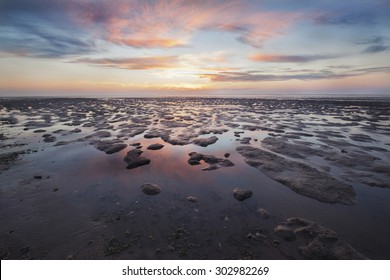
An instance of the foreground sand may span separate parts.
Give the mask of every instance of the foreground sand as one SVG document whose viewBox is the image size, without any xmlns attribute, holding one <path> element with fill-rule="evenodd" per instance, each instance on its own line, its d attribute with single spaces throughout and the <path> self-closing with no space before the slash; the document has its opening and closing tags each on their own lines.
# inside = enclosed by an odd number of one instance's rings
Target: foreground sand
<svg viewBox="0 0 390 280">
<path fill-rule="evenodd" d="M 1 216 L 0 251 L 1 259 L 105 259 L 109 258 L 150 259 L 242 259 L 333 259 L 390 258 L 390 169 L 390 102 L 385 100 L 344 100 L 324 99 L 288 100 L 179 98 L 155 99 L 33 99 L 0 99 L 0 183 L 0 212 Z"/>
</svg>

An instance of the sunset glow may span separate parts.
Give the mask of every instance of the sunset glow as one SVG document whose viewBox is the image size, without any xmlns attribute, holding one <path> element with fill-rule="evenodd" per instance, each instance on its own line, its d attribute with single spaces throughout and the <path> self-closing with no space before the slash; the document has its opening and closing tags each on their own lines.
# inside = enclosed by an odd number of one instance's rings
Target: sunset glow
<svg viewBox="0 0 390 280">
<path fill-rule="evenodd" d="M 359 0 L 351 2 L 329 1 L 256 1 L 124 1 L 118 0 L 50 1 L 5 0 L 0 3 L 0 95 L 77 94 L 81 92 L 92 94 L 98 93 L 140 95 L 147 93 L 176 94 L 182 92 L 213 94 L 215 92 L 230 94 L 288 94 L 292 93 L 349 94 L 390 94 L 390 2 L 382 0 Z"/>
</svg>

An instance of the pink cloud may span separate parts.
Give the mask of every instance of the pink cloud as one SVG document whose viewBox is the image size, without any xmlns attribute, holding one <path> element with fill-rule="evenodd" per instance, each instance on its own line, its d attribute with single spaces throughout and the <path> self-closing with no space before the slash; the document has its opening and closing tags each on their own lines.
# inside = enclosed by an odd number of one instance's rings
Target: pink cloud
<svg viewBox="0 0 390 280">
<path fill-rule="evenodd" d="M 98 36 L 113 43 L 125 45 L 137 48 L 163 48 L 182 47 L 188 45 L 194 33 L 203 30 L 216 30 L 235 33 L 239 41 L 257 47 L 261 46 L 265 41 L 279 35 L 297 19 L 298 14 L 290 12 L 271 12 L 262 10 L 258 3 L 247 1 L 201 1 L 159 0 L 157 1 L 114 1 L 96 2 L 92 5 L 85 5 L 79 4 L 82 8 L 74 12 L 79 21 L 85 25 L 95 29 Z"/>
</svg>

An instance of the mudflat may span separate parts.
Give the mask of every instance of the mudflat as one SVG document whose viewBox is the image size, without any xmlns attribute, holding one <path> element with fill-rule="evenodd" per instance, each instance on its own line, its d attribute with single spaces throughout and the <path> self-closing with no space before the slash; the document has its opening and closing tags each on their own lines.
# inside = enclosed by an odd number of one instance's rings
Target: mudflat
<svg viewBox="0 0 390 280">
<path fill-rule="evenodd" d="M 173 98 L 120 98 L 104 99 L 82 98 L 0 98 L 0 253 L 1 259 L 366 259 L 390 259 L 390 99 L 324 99 Z"/>
</svg>

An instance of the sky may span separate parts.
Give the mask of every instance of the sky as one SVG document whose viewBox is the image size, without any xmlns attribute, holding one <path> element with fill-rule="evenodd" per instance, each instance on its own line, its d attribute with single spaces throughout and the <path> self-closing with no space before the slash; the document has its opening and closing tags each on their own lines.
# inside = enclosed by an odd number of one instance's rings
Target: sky
<svg viewBox="0 0 390 280">
<path fill-rule="evenodd" d="M 237 96 L 243 95 L 302 94 L 359 94 L 363 95 L 390 94 L 390 0 L 317 1 L 265 0 L 232 1 L 210 0 L 206 1 L 152 0 L 138 1 L 108 0 L 0 0 L 0 96 L 15 95 L 131 95 L 135 96 L 197 94 L 209 95 L 222 94 Z"/>
</svg>

